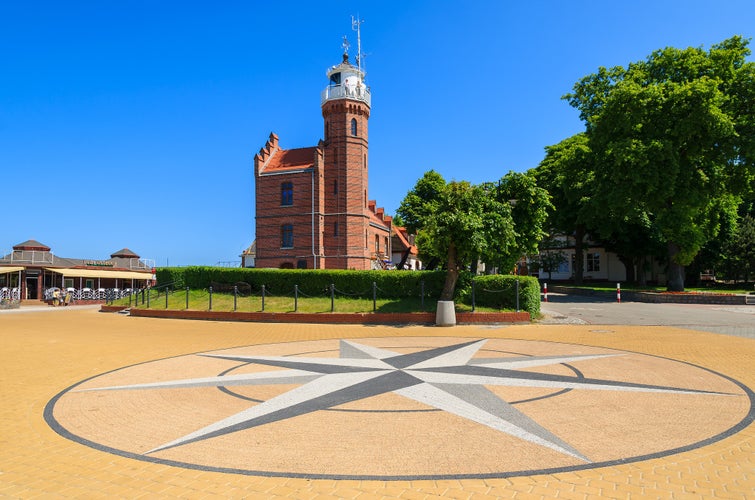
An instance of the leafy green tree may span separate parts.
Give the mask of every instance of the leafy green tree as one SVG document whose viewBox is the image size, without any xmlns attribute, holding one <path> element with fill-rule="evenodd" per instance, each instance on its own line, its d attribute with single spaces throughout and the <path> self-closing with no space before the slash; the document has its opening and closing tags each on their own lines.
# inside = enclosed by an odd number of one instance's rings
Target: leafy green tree
<svg viewBox="0 0 755 500">
<path fill-rule="evenodd" d="M 747 190 L 755 177 L 755 64 L 745 61 L 750 52 L 747 40 L 734 36 L 706 51 L 700 48 L 677 49 L 667 48 L 653 52 L 646 60 L 610 69 L 603 68 L 577 82 L 572 93 L 564 97 L 579 111 L 586 124 L 590 148 L 597 156 L 595 172 L 595 196 L 603 206 L 624 206 L 639 214 L 645 214 L 666 243 L 669 262 L 668 290 L 684 290 L 684 266 L 688 265 L 706 242 L 715 237 L 719 229 L 719 210 L 722 204 Z"/>
<path fill-rule="evenodd" d="M 511 171 L 494 184 L 488 183 L 483 185 L 484 190 L 493 194 L 497 202 L 511 205 L 511 215 L 514 226 L 514 233 L 513 240 L 507 245 L 497 245 L 489 246 L 489 251 L 479 257 L 482 261 L 496 265 L 506 273 L 510 272 L 522 256 L 537 252 L 539 242 L 547 235 L 547 223 L 549 212 L 554 208 L 547 190 L 538 186 L 535 176 L 525 173 L 519 173 Z"/>
<path fill-rule="evenodd" d="M 439 300 L 452 301 L 461 269 L 476 256 L 506 252 L 515 239 L 510 204 L 498 201 L 487 185 L 475 186 L 465 181 L 448 183 L 436 171 L 429 171 L 419 180 L 402 202 L 397 212 L 405 222 L 408 230 L 417 233 L 417 245 L 424 254 L 444 259 L 447 271 L 445 283 Z"/>
<path fill-rule="evenodd" d="M 549 218 L 548 225 L 552 232 L 565 235 L 574 234 L 575 242 L 575 260 L 574 279 L 576 284 L 582 284 L 584 269 L 584 242 L 588 229 L 588 224 L 595 218 L 596 210 L 591 204 L 593 191 L 594 169 L 594 156 L 589 146 L 589 141 L 585 133 L 579 133 L 562 141 L 558 144 L 546 147 L 546 156 L 533 172 L 538 184 L 549 192 L 555 207 Z"/>
</svg>

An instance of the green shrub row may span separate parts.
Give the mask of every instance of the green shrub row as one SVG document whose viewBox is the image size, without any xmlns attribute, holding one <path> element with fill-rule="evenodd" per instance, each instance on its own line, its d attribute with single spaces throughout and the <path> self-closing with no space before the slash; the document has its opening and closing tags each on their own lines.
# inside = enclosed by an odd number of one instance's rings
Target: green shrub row
<svg viewBox="0 0 755 500">
<path fill-rule="evenodd" d="M 226 268 L 199 266 L 157 268 L 156 273 L 158 287 L 206 289 L 212 286 L 215 292 L 231 292 L 235 285 L 241 294 L 260 294 L 263 284 L 267 293 L 271 295 L 291 295 L 296 284 L 301 294 L 312 296 L 328 296 L 330 284 L 334 285 L 339 295 L 351 295 L 371 298 L 373 282 L 377 285 L 379 298 L 419 297 L 423 293 L 426 300 L 438 300 L 445 280 L 446 271 L 415 271 L 409 272 L 326 270 L 298 270 L 243 268 Z M 533 315 L 540 314 L 540 293 L 539 284 L 536 278 L 499 275 L 473 276 L 467 272 L 460 276 L 457 286 L 456 300 L 466 304 L 472 304 L 472 277 L 475 282 L 475 301 L 478 305 L 513 310 L 516 306 L 516 281 L 519 280 L 519 308 Z"/>
</svg>

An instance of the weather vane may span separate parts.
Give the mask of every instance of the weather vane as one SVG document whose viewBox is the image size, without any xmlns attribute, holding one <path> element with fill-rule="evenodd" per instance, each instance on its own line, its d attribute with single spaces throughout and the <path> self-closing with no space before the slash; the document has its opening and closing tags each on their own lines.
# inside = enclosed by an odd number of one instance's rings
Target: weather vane
<svg viewBox="0 0 755 500">
<path fill-rule="evenodd" d="M 349 49 L 350 45 L 346 36 L 344 36 L 343 39 L 342 46 L 344 50 L 344 54 L 348 54 Z"/>
</svg>

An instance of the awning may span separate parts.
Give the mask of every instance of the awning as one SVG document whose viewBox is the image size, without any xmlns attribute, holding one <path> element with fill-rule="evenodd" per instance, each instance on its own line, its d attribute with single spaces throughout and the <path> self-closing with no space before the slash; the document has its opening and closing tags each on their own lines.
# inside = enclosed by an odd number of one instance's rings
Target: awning
<svg viewBox="0 0 755 500">
<path fill-rule="evenodd" d="M 145 280 L 152 280 L 152 274 L 148 272 L 124 271 L 107 270 L 79 269 L 67 268 L 61 269 L 47 268 L 47 270 L 60 274 L 66 277 L 100 278 L 130 279 Z"/>
<path fill-rule="evenodd" d="M 15 266 L 17 267 L 0 267 L 0 274 L 13 273 L 20 271 L 24 271 L 25 267 L 21 267 Z"/>
</svg>

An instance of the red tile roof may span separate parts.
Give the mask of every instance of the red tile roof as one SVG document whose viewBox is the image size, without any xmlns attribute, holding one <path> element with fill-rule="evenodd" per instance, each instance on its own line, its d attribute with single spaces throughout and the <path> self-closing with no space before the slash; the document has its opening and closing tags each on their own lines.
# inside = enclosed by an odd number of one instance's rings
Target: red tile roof
<svg viewBox="0 0 755 500">
<path fill-rule="evenodd" d="M 307 147 L 287 150 L 277 150 L 269 160 L 260 173 L 260 175 L 305 169 L 313 166 L 317 147 Z"/>
<path fill-rule="evenodd" d="M 407 234 L 406 228 L 399 226 L 393 226 L 394 233 L 402 244 L 405 249 L 410 249 L 410 254 L 417 255 L 418 251 L 416 246 L 411 244 L 408 239 Z"/>
</svg>

